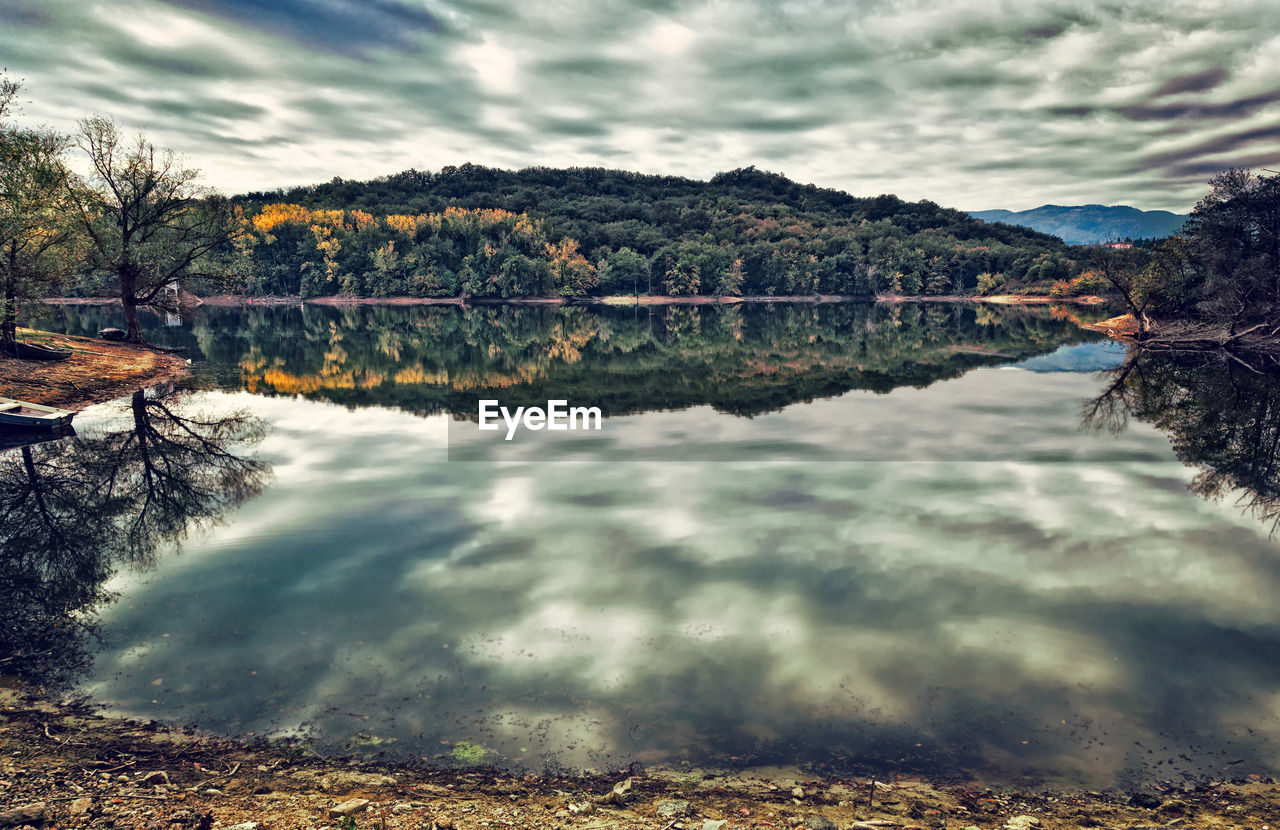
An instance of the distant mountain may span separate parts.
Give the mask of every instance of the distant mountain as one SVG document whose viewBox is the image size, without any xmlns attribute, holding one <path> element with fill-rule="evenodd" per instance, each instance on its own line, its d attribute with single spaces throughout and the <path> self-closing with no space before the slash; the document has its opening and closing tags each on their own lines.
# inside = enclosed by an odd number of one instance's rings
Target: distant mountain
<svg viewBox="0 0 1280 830">
<path fill-rule="evenodd" d="M 1177 231 L 1189 217 L 1161 210 L 1144 211 L 1128 206 L 1106 206 L 1094 204 L 1079 206 L 1046 205 L 1026 211 L 993 210 L 970 212 L 972 217 L 985 221 L 1021 226 L 1058 236 L 1070 244 L 1095 244 L 1113 240 L 1128 238 L 1136 239 L 1165 237 Z"/>
</svg>

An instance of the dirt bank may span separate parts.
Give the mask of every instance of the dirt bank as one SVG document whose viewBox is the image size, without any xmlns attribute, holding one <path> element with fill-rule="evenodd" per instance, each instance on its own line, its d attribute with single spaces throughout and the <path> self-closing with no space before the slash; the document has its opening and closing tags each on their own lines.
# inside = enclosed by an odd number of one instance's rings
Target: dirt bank
<svg viewBox="0 0 1280 830">
<path fill-rule="evenodd" d="M 1220 350 L 1241 354 L 1254 353 L 1273 363 L 1280 351 L 1280 338 L 1273 334 L 1269 326 L 1261 325 L 1239 328 L 1233 332 L 1228 325 L 1217 325 L 1175 320 L 1151 321 L 1146 332 L 1142 332 L 1136 318 L 1131 314 L 1124 314 L 1096 323 L 1081 323 L 1082 328 L 1103 333 L 1124 342 L 1137 344 L 1148 350 L 1178 352 L 1206 352 Z"/>
<path fill-rule="evenodd" d="M 323 297 L 216 295 L 200 298 L 184 296 L 184 304 L 191 306 L 204 305 L 216 307 L 272 306 L 307 304 L 339 307 L 369 305 L 398 306 L 450 306 L 506 305 L 529 306 L 598 305 L 618 306 L 725 305 L 741 303 L 790 303 L 799 304 L 869 302 L 870 298 L 859 296 L 821 294 L 817 295 L 756 296 L 715 296 L 621 295 L 575 298 L 549 297 L 467 297 L 393 297 L 367 298 L 337 295 Z M 1079 305 L 1094 305 L 1106 302 L 1104 298 L 1095 295 L 1061 298 L 1033 295 L 1004 295 L 982 296 L 963 295 L 911 296 L 880 294 L 873 301 L 891 303 L 944 302 L 948 303 L 969 302 L 1008 305 L 1074 304 Z M 54 298 L 43 301 L 55 305 L 103 305 L 118 304 L 119 300 L 88 298 Z"/>
<path fill-rule="evenodd" d="M 1269 781 L 1220 782 L 1191 791 L 1152 790 L 1131 796 L 1091 793 L 1007 792 L 972 786 L 936 786 L 916 779 L 883 782 L 667 771 L 642 771 L 594 776 L 519 776 L 479 768 L 446 770 L 321 759 L 297 744 L 252 746 L 190 731 L 97 716 L 81 705 L 52 702 L 19 688 L 0 688 L 0 827 L 25 824 L 47 828 L 229 828 L 287 830 L 314 828 L 387 828 L 391 830 L 498 828 L 639 828 L 747 830 L 751 828 L 806 828 L 810 830 L 900 828 L 963 828 L 1033 830 L 1085 827 L 1263 828 L 1280 813 L 1280 790 Z"/>
<path fill-rule="evenodd" d="M 903 303 L 924 302 L 961 303 L 967 302 L 1002 305 L 1098 305 L 1107 302 L 1105 298 L 1094 295 L 1084 295 L 1073 297 L 1052 297 L 1041 295 L 1014 294 L 982 296 L 976 295 L 949 295 L 911 296 L 888 294 L 877 295 L 877 302 Z"/>
<path fill-rule="evenodd" d="M 119 298 L 92 297 L 85 298 L 81 297 L 58 297 L 56 298 L 47 298 L 41 301 L 41 302 L 51 305 L 75 305 L 96 306 L 119 305 L 121 302 Z"/>
<path fill-rule="evenodd" d="M 144 347 L 19 328 L 19 340 L 72 351 L 72 356 L 65 361 L 37 361 L 0 357 L 0 395 L 74 410 L 122 396 L 140 388 L 180 378 L 187 372 L 186 360 Z"/>
<path fill-rule="evenodd" d="M 712 305 L 743 303 L 783 303 L 845 302 L 860 299 L 832 295 L 773 297 L 740 297 L 643 295 L 638 298 L 633 295 L 571 298 L 555 297 L 513 297 L 509 298 L 487 297 L 418 298 L 414 297 L 362 298 L 338 296 L 310 298 L 304 301 L 310 304 L 330 306 L 387 305 L 396 306 L 421 305 L 487 306 L 492 305 L 536 306 L 594 305 L 625 306 Z"/>
<path fill-rule="evenodd" d="M 1081 323 L 1081 328 L 1106 334 L 1119 339 L 1131 339 L 1139 330 L 1138 320 L 1131 314 L 1124 314 L 1095 323 Z"/>
</svg>

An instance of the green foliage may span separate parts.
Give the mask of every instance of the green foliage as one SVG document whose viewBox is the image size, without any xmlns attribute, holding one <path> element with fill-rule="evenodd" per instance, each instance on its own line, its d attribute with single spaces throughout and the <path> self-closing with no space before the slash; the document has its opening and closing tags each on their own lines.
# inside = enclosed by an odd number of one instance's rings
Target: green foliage
<svg viewBox="0 0 1280 830">
<path fill-rule="evenodd" d="M 451 755 L 454 760 L 464 764 L 473 765 L 482 763 L 486 751 L 483 746 L 471 742 L 461 741 L 453 745 Z"/>
<path fill-rule="evenodd" d="M 984 295 L 992 295 L 1004 285 L 1004 275 L 1000 273 L 993 274 L 989 272 L 984 272 L 977 275 L 976 287 L 979 294 Z"/>
<path fill-rule="evenodd" d="M 607 295 L 630 294 L 646 291 L 649 277 L 649 264 L 646 258 L 629 247 L 623 247 L 608 254 L 597 268 L 600 290 Z"/>
<path fill-rule="evenodd" d="M 838 294 L 869 297 L 884 290 L 907 294 L 974 292 L 980 273 L 1001 273 L 1011 282 L 1023 281 L 1034 264 L 1042 280 L 1046 261 L 1069 278 L 1082 268 L 1061 240 L 1023 228 L 987 224 L 929 202 L 908 203 L 891 196 L 860 198 L 838 191 L 797 184 L 781 176 L 749 168 L 718 174 L 708 182 L 590 168 L 501 170 L 465 165 L 428 173 L 414 170 L 366 182 L 335 181 L 287 191 L 249 194 L 240 200 L 254 221 L 256 244 L 245 251 L 252 264 L 251 292 L 276 293 L 447 296 L 463 291 L 474 296 L 629 294 L 639 288 L 667 293 L 673 263 L 683 269 L 674 284 L 678 292 L 689 293 L 693 266 L 698 270 L 696 293 L 767 295 Z M 341 217 L 320 221 L 335 243 L 326 252 L 309 227 L 315 215 L 339 213 Z M 545 274 L 524 262 L 503 269 L 514 252 L 546 266 Z M 559 250 L 568 241 L 591 256 L 580 261 Z M 395 239 L 396 260 L 377 259 L 389 239 Z"/>
<path fill-rule="evenodd" d="M 935 258 L 928 266 L 925 288 L 925 293 L 929 295 L 944 295 L 953 293 L 954 289 L 952 276 L 949 270 Z"/>
<path fill-rule="evenodd" d="M 21 307 L 50 294 L 65 281 L 65 276 L 74 270 L 83 252 L 83 237 L 73 215 L 74 197 L 81 189 L 78 179 L 71 173 L 64 159 L 70 139 L 45 129 L 26 129 L 11 123 L 8 117 L 20 85 L 0 75 L 0 342 L 10 349 L 16 338 L 16 321 Z"/>
<path fill-rule="evenodd" d="M 745 277 L 741 259 L 735 259 L 719 278 L 714 293 L 719 296 L 740 296 Z"/>
</svg>

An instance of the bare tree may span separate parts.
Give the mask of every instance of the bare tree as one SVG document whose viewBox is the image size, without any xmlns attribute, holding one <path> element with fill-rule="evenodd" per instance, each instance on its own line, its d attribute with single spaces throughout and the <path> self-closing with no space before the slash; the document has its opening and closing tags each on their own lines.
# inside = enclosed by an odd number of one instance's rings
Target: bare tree
<svg viewBox="0 0 1280 830">
<path fill-rule="evenodd" d="M 164 288 L 180 278 L 195 277 L 218 279 L 227 276 L 215 254 L 243 231 L 236 207 L 197 182 L 199 171 L 185 166 L 171 150 L 158 149 L 141 135 L 127 142 L 112 119 L 96 116 L 80 121 L 79 144 L 89 158 L 92 168 L 87 196 L 78 200 L 80 220 L 89 241 L 94 265 L 117 278 L 127 326 L 127 340 L 144 343 L 136 308 L 151 303 Z"/>
<path fill-rule="evenodd" d="M 1138 324 L 1138 339 L 1144 338 L 1152 327 L 1152 322 L 1147 311 L 1152 296 L 1144 283 L 1144 274 L 1141 270 L 1127 266 L 1115 253 L 1104 249 L 1098 249 L 1093 258 L 1094 269 L 1118 292 Z"/>
</svg>

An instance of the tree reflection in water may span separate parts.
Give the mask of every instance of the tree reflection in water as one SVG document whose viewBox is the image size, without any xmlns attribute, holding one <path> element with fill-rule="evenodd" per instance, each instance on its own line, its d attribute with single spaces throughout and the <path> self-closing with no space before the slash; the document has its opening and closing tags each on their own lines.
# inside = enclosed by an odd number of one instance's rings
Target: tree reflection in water
<svg viewBox="0 0 1280 830">
<path fill-rule="evenodd" d="M 0 672 L 40 684 L 67 684 L 88 661 L 87 638 L 93 633 L 95 611 L 111 597 L 104 583 L 122 567 L 147 568 L 163 544 L 179 545 L 192 530 L 218 523 L 232 510 L 260 493 L 271 468 L 250 453 L 266 434 L 265 422 L 243 410 L 219 416 L 193 410 L 190 393 L 168 388 L 149 394 L 139 390 L 131 396 L 122 418 L 69 440 L 27 446 L 0 454 Z"/>
<path fill-rule="evenodd" d="M 1178 353 L 1133 349 L 1123 364 L 1107 372 L 1109 383 L 1101 394 L 1084 405 L 1084 423 L 1097 431 L 1117 433 L 1125 429 L 1130 418 L 1148 423 L 1167 434 L 1178 460 L 1198 470 L 1188 488 L 1205 499 L 1220 499 L 1233 494 L 1245 512 L 1268 526 L 1273 537 L 1280 526 L 1280 371 L 1269 358 L 1264 363 L 1224 351 Z"/>
</svg>

